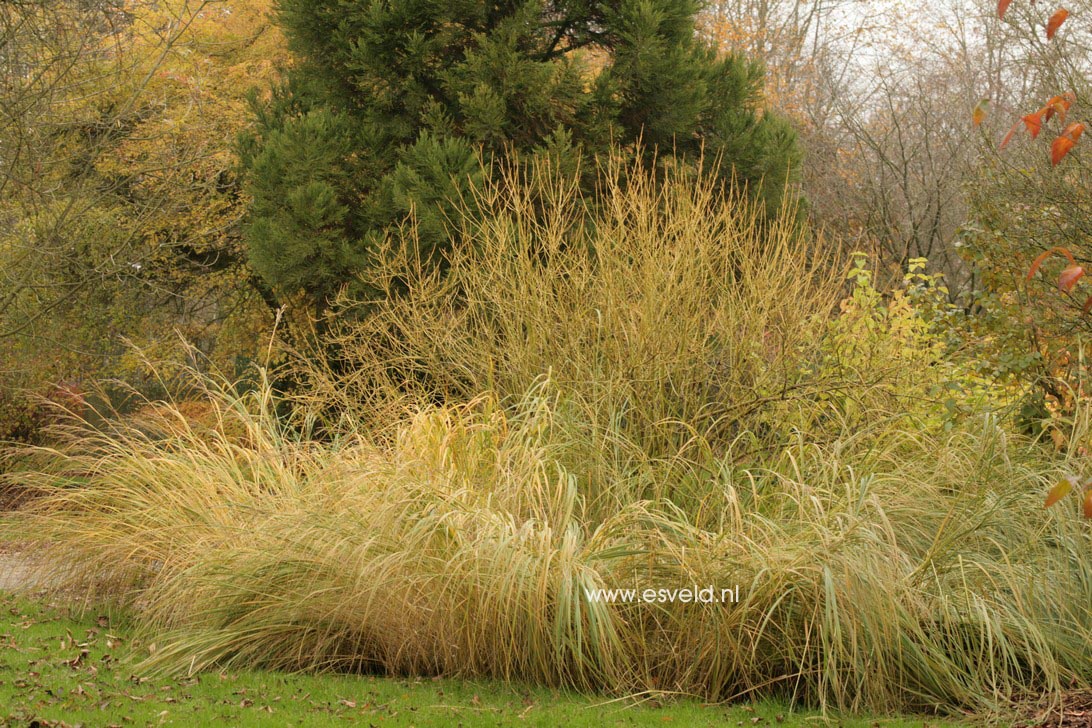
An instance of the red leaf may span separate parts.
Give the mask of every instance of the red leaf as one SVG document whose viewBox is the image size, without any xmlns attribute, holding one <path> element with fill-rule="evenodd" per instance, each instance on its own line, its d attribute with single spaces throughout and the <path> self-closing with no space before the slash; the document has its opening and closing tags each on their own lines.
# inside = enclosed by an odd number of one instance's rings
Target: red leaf
<svg viewBox="0 0 1092 728">
<path fill-rule="evenodd" d="M 1084 124 L 1079 122 L 1074 122 L 1067 126 L 1061 134 L 1070 138 L 1076 143 L 1080 138 L 1086 128 Z"/>
<path fill-rule="evenodd" d="M 1092 490 L 1090 490 L 1085 494 L 1085 498 L 1083 504 L 1083 514 L 1085 518 L 1092 519 Z"/>
<path fill-rule="evenodd" d="M 1007 146 L 1012 139 L 1019 126 L 1019 122 L 1016 122 L 1003 139 L 999 145 L 999 149 L 1002 150 Z"/>
<path fill-rule="evenodd" d="M 1075 479 L 1071 476 L 1066 476 L 1055 485 L 1049 492 L 1044 507 L 1049 508 L 1067 495 L 1071 490 L 1075 483 Z"/>
<path fill-rule="evenodd" d="M 1045 110 L 1044 120 L 1049 121 L 1056 113 L 1060 120 L 1064 122 L 1068 111 L 1074 99 L 1073 93 L 1067 93 L 1063 95 L 1058 95 L 1050 99 L 1046 105 Z"/>
<path fill-rule="evenodd" d="M 1071 137 L 1062 135 L 1056 138 L 1052 144 L 1051 151 L 1051 156 L 1052 166 L 1056 166 L 1071 150 L 1075 145 L 1076 142 Z"/>
<path fill-rule="evenodd" d="M 1026 276 L 1026 282 L 1030 280 L 1040 268 L 1043 262 L 1050 256 L 1056 253 L 1064 256 L 1069 262 L 1071 267 L 1077 267 L 1075 259 L 1067 248 L 1056 246 L 1043 252 L 1035 258 Z"/>
<path fill-rule="evenodd" d="M 999 0 L 997 8 L 998 16 L 1002 20 L 1012 0 Z"/>
<path fill-rule="evenodd" d="M 1086 315 L 1092 310 L 1092 294 L 1086 300 L 1082 308 L 1082 313 Z"/>
<path fill-rule="evenodd" d="M 1048 20 L 1046 28 L 1046 34 L 1047 40 L 1051 40 L 1061 26 L 1066 20 L 1070 12 L 1063 8 L 1059 8 Z"/>
<path fill-rule="evenodd" d="M 1030 281 L 1033 276 L 1037 273 L 1042 264 L 1053 252 L 1053 250 L 1047 250 L 1037 256 L 1030 267 L 1026 276 L 1026 281 Z"/>
<path fill-rule="evenodd" d="M 1026 115 L 1022 118 L 1032 138 L 1035 139 L 1041 131 L 1042 123 L 1041 115 L 1045 112 L 1045 108 L 1033 114 Z"/>
<path fill-rule="evenodd" d="M 1076 265 L 1072 265 L 1067 267 L 1060 273 L 1058 283 L 1059 288 L 1064 292 L 1068 293 L 1072 291 L 1079 279 L 1083 276 L 1085 272 L 1082 266 Z"/>
</svg>

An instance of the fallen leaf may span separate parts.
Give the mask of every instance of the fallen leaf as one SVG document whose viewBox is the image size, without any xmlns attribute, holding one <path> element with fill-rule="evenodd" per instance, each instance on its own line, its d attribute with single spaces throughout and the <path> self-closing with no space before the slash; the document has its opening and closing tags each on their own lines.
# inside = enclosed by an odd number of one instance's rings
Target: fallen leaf
<svg viewBox="0 0 1092 728">
<path fill-rule="evenodd" d="M 1032 139 L 1036 139 L 1042 128 L 1042 115 L 1046 110 L 1041 110 L 1032 114 L 1025 115 L 1022 119 L 1030 134 Z"/>
</svg>

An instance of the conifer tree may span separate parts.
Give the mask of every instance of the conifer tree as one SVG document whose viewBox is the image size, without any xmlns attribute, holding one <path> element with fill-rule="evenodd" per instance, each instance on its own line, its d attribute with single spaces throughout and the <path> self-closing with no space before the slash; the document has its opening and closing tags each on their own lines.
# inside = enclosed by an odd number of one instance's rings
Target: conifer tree
<svg viewBox="0 0 1092 728">
<path fill-rule="evenodd" d="M 240 142 L 241 157 L 252 201 L 248 238 L 252 264 L 281 294 L 306 291 L 317 306 L 364 270 L 378 240 L 412 212 L 416 215 L 422 257 L 439 261 L 450 239 L 448 224 L 455 200 L 466 199 L 483 174 L 479 159 L 550 152 L 564 161 L 607 152 L 612 145 L 664 158 L 719 158 L 721 174 L 747 184 L 769 209 L 776 208 L 798 157 L 794 133 L 782 119 L 761 109 L 762 69 L 737 55 L 720 58 L 695 35 L 694 18 L 700 4 L 693 0 L 506 0 L 280 0 L 279 17 L 297 61 L 269 100 L 257 105 L 256 129 Z"/>
</svg>

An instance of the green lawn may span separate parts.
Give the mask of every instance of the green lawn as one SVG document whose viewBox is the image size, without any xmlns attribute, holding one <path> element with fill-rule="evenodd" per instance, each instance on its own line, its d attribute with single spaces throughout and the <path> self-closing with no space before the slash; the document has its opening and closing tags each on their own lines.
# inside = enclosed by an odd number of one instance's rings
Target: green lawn
<svg viewBox="0 0 1092 728">
<path fill-rule="evenodd" d="M 313 676 L 266 673 L 207 673 L 185 679 L 151 679 L 135 674 L 131 664 L 152 646 L 131 642 L 124 627 L 105 616 L 70 617 L 59 610 L 0 593 L 0 726 L 48 725 L 123 726 L 166 725 L 202 726 L 301 725 L 351 724 L 373 726 L 594 726 L 675 725 L 684 726 L 821 725 L 824 719 L 816 713 L 802 713 L 774 703 L 740 704 L 728 707 L 687 700 L 637 703 L 522 686 L 443 679 L 404 679 L 363 676 Z M 837 726 L 940 726 L 948 722 L 918 718 L 882 719 L 831 720 Z"/>
</svg>

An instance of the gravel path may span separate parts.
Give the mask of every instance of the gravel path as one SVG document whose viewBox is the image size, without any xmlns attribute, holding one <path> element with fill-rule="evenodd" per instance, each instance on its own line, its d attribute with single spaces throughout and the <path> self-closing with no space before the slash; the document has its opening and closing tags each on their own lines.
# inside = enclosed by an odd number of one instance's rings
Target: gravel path
<svg viewBox="0 0 1092 728">
<path fill-rule="evenodd" d="M 48 582 L 42 577 L 40 568 L 33 556 L 23 551 L 8 548 L 0 552 L 0 591 L 25 594 L 39 590 L 47 586 Z"/>
</svg>

